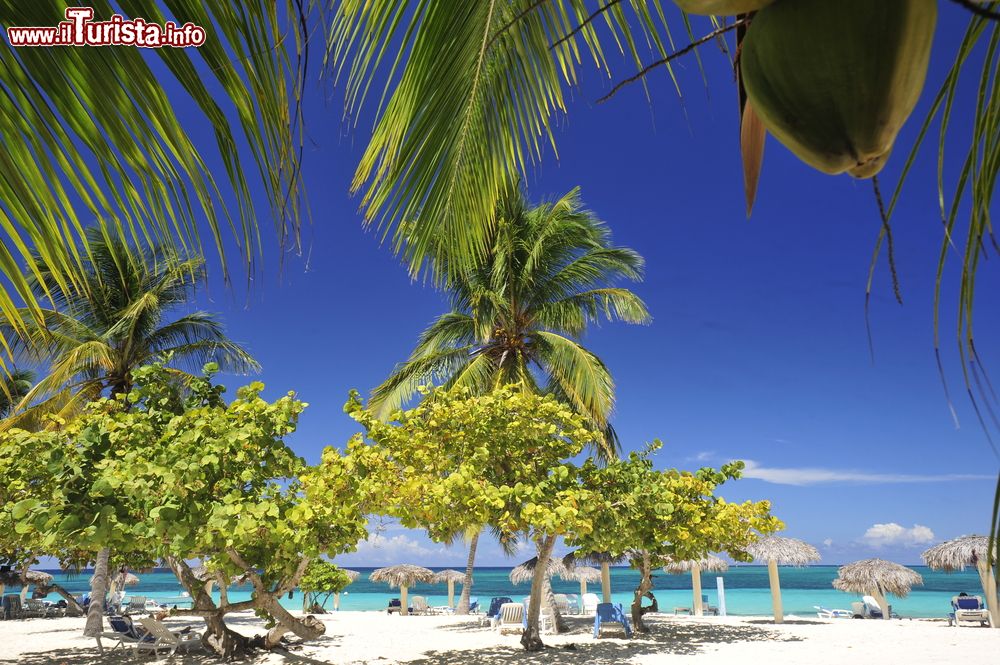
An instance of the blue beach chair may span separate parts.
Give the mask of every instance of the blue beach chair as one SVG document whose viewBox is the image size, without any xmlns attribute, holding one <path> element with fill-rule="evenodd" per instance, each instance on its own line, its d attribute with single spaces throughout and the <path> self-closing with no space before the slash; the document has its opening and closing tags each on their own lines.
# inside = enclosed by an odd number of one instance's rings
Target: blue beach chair
<svg viewBox="0 0 1000 665">
<path fill-rule="evenodd" d="M 479 601 L 478 597 L 470 597 L 469 604 L 469 612 L 473 614 L 478 614 L 479 610 Z"/>
<path fill-rule="evenodd" d="M 952 612 L 949 613 L 949 624 L 956 627 L 960 626 L 960 622 L 966 622 L 977 623 L 981 626 L 990 626 L 990 615 L 988 610 L 979 596 L 956 596 L 951 599 Z"/>
<path fill-rule="evenodd" d="M 599 638 L 605 624 L 619 624 L 623 627 L 626 637 L 631 638 L 632 632 L 629 620 L 624 612 L 621 604 L 603 603 L 598 604 L 594 622 L 594 637 Z"/>
<path fill-rule="evenodd" d="M 499 618 L 501 605 L 514 602 L 508 597 L 492 597 L 490 604 L 489 609 L 484 617 L 480 620 L 480 624 L 488 622 L 492 624 L 495 624 Z"/>
</svg>

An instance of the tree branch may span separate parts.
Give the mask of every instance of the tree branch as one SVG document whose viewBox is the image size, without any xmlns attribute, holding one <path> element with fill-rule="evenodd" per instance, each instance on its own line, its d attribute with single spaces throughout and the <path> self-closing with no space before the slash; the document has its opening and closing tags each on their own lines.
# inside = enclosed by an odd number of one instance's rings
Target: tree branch
<svg viewBox="0 0 1000 665">
<path fill-rule="evenodd" d="M 624 86 L 645 77 L 652 70 L 690 52 L 699 46 L 719 36 L 748 23 L 750 19 L 745 18 L 738 20 L 732 24 L 719 28 L 679 50 L 663 58 L 648 65 L 636 74 L 620 82 L 606 95 L 597 100 L 598 104 L 605 102 L 618 92 Z"/>
<path fill-rule="evenodd" d="M 998 12 L 983 6 L 979 3 L 972 0 L 953 0 L 951 1 L 961 6 L 971 12 L 977 15 L 993 21 L 1000 21 L 1000 12 Z"/>
<path fill-rule="evenodd" d="M 611 0 L 607 4 L 590 14 L 584 21 L 568 34 L 561 38 L 550 46 L 550 49 L 554 49 L 564 42 L 576 35 L 600 15 L 607 11 L 612 7 L 622 1 L 620 0 Z"/>
<path fill-rule="evenodd" d="M 549 0 L 537 0 L 530 5 L 501 27 L 491 36 L 485 45 L 484 51 L 488 51 L 494 42 L 519 21 L 527 15 Z"/>
</svg>

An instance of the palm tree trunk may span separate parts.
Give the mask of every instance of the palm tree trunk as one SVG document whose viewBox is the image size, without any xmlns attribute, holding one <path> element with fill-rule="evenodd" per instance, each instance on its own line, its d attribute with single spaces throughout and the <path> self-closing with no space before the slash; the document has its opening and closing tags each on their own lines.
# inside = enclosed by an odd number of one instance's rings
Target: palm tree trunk
<svg viewBox="0 0 1000 665">
<path fill-rule="evenodd" d="M 88 637 L 99 637 L 103 631 L 103 616 L 108 583 L 108 572 L 110 553 L 109 548 L 104 548 L 97 554 L 90 594 L 91 598 L 84 633 Z"/>
<path fill-rule="evenodd" d="M 473 575 L 475 556 L 480 533 L 476 533 L 469 542 L 469 552 L 461 596 L 454 614 L 463 615 L 469 614 L 470 596 L 473 581 Z"/>
<path fill-rule="evenodd" d="M 546 577 L 548 562 L 555 543 L 555 536 L 542 536 L 538 544 L 538 555 L 534 571 L 528 610 L 527 624 L 520 641 L 525 650 L 531 652 L 541 651 L 544 647 L 540 635 L 539 618 L 542 600 L 543 588 Z"/>
<path fill-rule="evenodd" d="M 555 633 L 561 633 L 568 629 L 568 625 L 559 611 L 555 601 L 554 594 L 551 584 L 551 578 L 547 575 L 544 580 L 543 593 L 543 600 L 546 606 L 547 611 L 553 619 L 553 625 Z"/>
</svg>

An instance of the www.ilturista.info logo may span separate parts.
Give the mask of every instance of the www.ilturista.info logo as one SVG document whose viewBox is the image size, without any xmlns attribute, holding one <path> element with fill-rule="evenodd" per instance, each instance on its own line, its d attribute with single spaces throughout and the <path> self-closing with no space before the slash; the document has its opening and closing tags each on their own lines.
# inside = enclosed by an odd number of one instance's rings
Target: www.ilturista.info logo
<svg viewBox="0 0 1000 665">
<path fill-rule="evenodd" d="M 84 46 L 102 46 L 119 45 L 152 48 L 170 47 L 175 48 L 198 47 L 205 43 L 206 33 L 204 28 L 189 22 L 179 26 L 171 21 L 161 24 L 149 22 L 141 18 L 128 19 L 116 14 L 106 21 L 93 21 L 94 9 L 89 7 L 68 7 L 65 11 L 66 21 L 60 21 L 56 27 L 7 27 L 7 33 L 10 44 L 15 47 Z"/>
</svg>

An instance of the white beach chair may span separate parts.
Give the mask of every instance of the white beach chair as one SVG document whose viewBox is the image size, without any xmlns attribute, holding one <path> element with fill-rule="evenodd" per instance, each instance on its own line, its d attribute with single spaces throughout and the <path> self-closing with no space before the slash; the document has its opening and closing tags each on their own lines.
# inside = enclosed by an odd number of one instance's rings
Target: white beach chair
<svg viewBox="0 0 1000 665">
<path fill-rule="evenodd" d="M 123 613 L 125 616 L 129 616 L 146 612 L 146 606 L 147 598 L 144 596 L 130 596 L 129 600 Z"/>
<path fill-rule="evenodd" d="M 589 615 L 590 614 L 596 614 L 597 606 L 600 602 L 599 598 L 596 594 L 588 593 L 583 595 L 582 599 L 583 605 L 583 614 Z"/>
<path fill-rule="evenodd" d="M 169 656 L 180 650 L 190 650 L 202 647 L 201 638 L 195 634 L 186 634 L 170 631 L 163 623 L 148 617 L 138 621 L 154 640 L 150 642 L 140 641 L 135 644 L 136 653 L 152 651 L 154 656 L 158 656 L 161 650 Z"/>
<path fill-rule="evenodd" d="M 426 615 L 430 613 L 430 608 L 425 597 L 421 596 L 411 596 L 411 604 L 410 613 L 415 614 Z"/>
<path fill-rule="evenodd" d="M 830 609 L 819 606 L 813 606 L 817 611 L 818 618 L 830 619 L 847 618 L 853 618 L 854 614 L 852 611 L 841 609 Z"/>
<path fill-rule="evenodd" d="M 523 630 L 524 614 L 524 606 L 520 603 L 504 603 L 500 608 L 500 613 L 496 626 L 499 633 L 502 634 L 509 631 L 519 631 Z"/>
<path fill-rule="evenodd" d="M 580 613 L 581 608 L 579 596 L 576 594 L 567 594 L 567 599 L 569 603 L 569 613 L 574 614 Z"/>
<path fill-rule="evenodd" d="M 955 596 L 951 598 L 952 611 L 949 615 L 949 624 L 958 627 L 964 622 L 970 622 L 975 623 L 981 626 L 989 626 L 991 623 L 990 613 L 979 596 Z"/>
<path fill-rule="evenodd" d="M 564 615 L 567 615 L 571 613 L 571 605 L 568 596 L 564 594 L 555 594 L 554 597 L 555 605 L 558 612 Z"/>
</svg>

